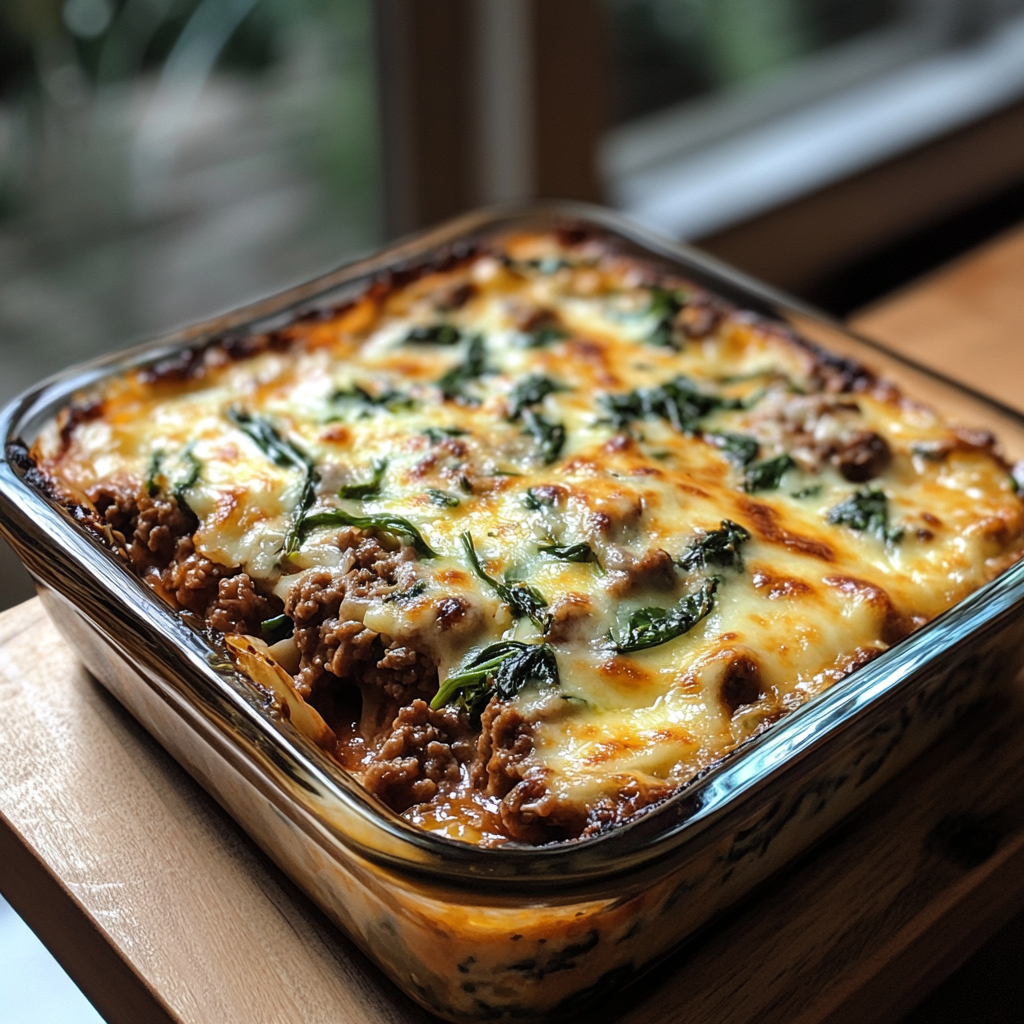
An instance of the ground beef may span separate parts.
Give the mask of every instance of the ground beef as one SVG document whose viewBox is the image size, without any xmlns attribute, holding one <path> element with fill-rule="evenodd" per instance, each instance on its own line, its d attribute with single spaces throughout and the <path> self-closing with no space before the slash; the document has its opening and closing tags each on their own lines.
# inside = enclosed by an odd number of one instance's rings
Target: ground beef
<svg viewBox="0 0 1024 1024">
<path fill-rule="evenodd" d="M 533 747 L 533 725 L 513 704 L 494 697 L 481 716 L 481 730 L 471 776 L 474 787 L 490 796 L 502 797 L 499 812 L 503 827 L 511 838 L 522 842 L 541 843 L 576 837 L 585 825 L 585 809 L 549 791 L 545 769 L 529 763 Z"/>
<path fill-rule="evenodd" d="M 846 480 L 853 482 L 864 482 L 879 476 L 891 464 L 892 456 L 890 448 L 885 439 L 875 432 L 864 431 L 845 443 L 836 447 L 831 456 L 831 460 Z"/>
<path fill-rule="evenodd" d="M 151 569 L 164 570 L 173 561 L 187 556 L 192 550 L 191 537 L 198 524 L 194 514 L 180 507 L 173 496 L 152 495 L 127 486 L 101 485 L 87 492 L 101 522 L 112 530 L 114 540 L 140 575 Z"/>
<path fill-rule="evenodd" d="M 386 649 L 382 658 L 364 674 L 363 681 L 379 687 L 389 696 L 397 700 L 407 699 L 411 693 L 419 691 L 427 695 L 435 693 L 438 685 L 437 669 L 432 659 L 425 655 L 395 641 L 391 646 Z"/>
<path fill-rule="evenodd" d="M 615 795 L 604 798 L 587 811 L 585 825 L 578 834 L 578 838 L 587 838 L 601 833 L 624 821 L 646 807 L 650 806 L 666 798 L 676 791 L 677 786 L 667 783 L 657 783 L 641 784 L 639 780 L 634 779 L 625 783 Z"/>
<path fill-rule="evenodd" d="M 363 785 L 395 811 L 402 812 L 413 806 L 432 800 L 441 792 L 453 790 L 458 787 L 462 779 L 461 765 L 471 760 L 474 748 L 467 716 L 451 707 L 433 711 L 424 700 L 418 699 L 400 710 L 392 725 L 390 733 L 364 773 Z"/>
<path fill-rule="evenodd" d="M 512 839 L 536 845 L 579 837 L 588 822 L 586 808 L 552 791 L 546 781 L 547 771 L 534 767 L 503 799 L 500 806 L 500 817 L 505 830 Z"/>
<path fill-rule="evenodd" d="M 590 597 L 584 593 L 568 592 L 555 599 L 550 606 L 550 619 L 546 635 L 547 640 L 552 643 L 563 643 L 584 640 L 593 629 L 593 605 Z"/>
<path fill-rule="evenodd" d="M 259 636 L 261 622 L 275 614 L 269 600 L 258 593 L 250 577 L 243 572 L 231 577 L 220 579 L 216 598 L 204 613 L 208 625 L 224 633 L 243 633 Z"/>
<path fill-rule="evenodd" d="M 181 508 L 173 497 L 154 497 L 144 494 L 138 500 L 134 532 L 129 550 L 132 563 L 140 573 L 151 566 L 164 567 L 179 554 L 180 548 L 178 542 L 185 538 L 190 538 L 197 526 L 197 521 L 192 513 Z"/>
<path fill-rule="evenodd" d="M 221 582 L 236 574 L 238 570 L 218 564 L 195 552 L 191 539 L 183 539 L 177 547 L 176 555 L 163 570 L 150 570 L 144 578 L 182 609 L 204 617 L 207 609 L 216 603 Z"/>
<path fill-rule="evenodd" d="M 348 528 L 339 534 L 339 544 L 345 549 L 346 558 L 336 570 L 313 570 L 302 576 L 289 593 L 284 612 L 295 621 L 294 639 L 300 655 L 300 667 L 295 681 L 301 693 L 310 695 L 326 674 L 382 687 L 389 696 L 404 700 L 419 690 L 427 693 L 436 688 L 436 669 L 427 658 L 399 643 L 388 642 L 362 624 L 359 614 L 363 602 L 398 587 L 406 587 L 413 581 L 415 552 L 411 546 L 392 551 L 385 549 L 377 538 L 369 537 L 358 530 Z"/>
<path fill-rule="evenodd" d="M 637 557 L 625 549 L 609 546 L 606 553 L 606 568 L 609 572 L 608 591 L 612 596 L 620 598 L 644 591 L 671 592 L 678 582 L 675 561 L 669 553 L 662 549 L 652 549 Z"/>
<path fill-rule="evenodd" d="M 92 502 L 101 522 L 108 526 L 117 535 L 119 544 L 124 547 L 134 531 L 140 495 L 132 489 L 118 487 L 114 485 L 100 485 L 89 491 L 87 495 Z"/>
<path fill-rule="evenodd" d="M 780 393 L 766 399 L 752 417 L 751 424 L 757 437 L 764 445 L 783 448 L 806 471 L 819 472 L 827 463 L 835 466 L 844 478 L 852 482 L 864 482 L 879 476 L 891 463 L 892 455 L 888 442 L 879 433 L 865 429 L 863 414 L 857 402 L 846 397 L 829 394 L 798 396 Z"/>
<path fill-rule="evenodd" d="M 533 726 L 512 703 L 493 697 L 481 715 L 481 730 L 472 775 L 474 787 L 491 795 L 503 797 L 524 777 L 525 763 L 533 749 Z"/>
<path fill-rule="evenodd" d="M 192 536 L 198 524 L 195 516 L 172 496 L 150 494 L 127 487 L 100 485 L 88 494 L 102 523 L 109 527 L 115 540 L 135 571 L 175 608 L 196 614 L 207 625 L 224 632 L 242 632 L 259 635 L 260 622 L 276 613 L 280 604 L 259 594 L 250 577 L 238 568 L 215 563 L 196 552 Z"/>
</svg>

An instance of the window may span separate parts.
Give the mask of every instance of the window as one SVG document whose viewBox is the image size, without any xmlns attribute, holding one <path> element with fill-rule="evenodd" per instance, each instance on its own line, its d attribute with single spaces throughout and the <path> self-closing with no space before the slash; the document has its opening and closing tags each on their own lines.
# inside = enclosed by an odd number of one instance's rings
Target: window
<svg viewBox="0 0 1024 1024">
<path fill-rule="evenodd" d="M 1020 0 L 705 0 L 605 0 L 616 79 L 615 126 L 602 142 L 601 165 L 612 200 L 629 212 L 667 232 L 687 237 L 702 236 L 852 173 L 977 118 L 1024 94 L 1024 2 Z"/>
</svg>

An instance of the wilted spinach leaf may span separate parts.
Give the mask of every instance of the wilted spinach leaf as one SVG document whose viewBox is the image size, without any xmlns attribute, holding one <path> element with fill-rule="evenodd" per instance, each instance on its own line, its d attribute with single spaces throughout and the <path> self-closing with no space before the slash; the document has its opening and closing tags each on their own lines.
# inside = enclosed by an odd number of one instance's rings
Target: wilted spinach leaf
<svg viewBox="0 0 1024 1024">
<path fill-rule="evenodd" d="M 414 548 L 421 557 L 432 558 L 439 554 L 429 547 L 417 527 L 404 517 L 383 513 L 361 516 L 351 514 L 341 509 L 329 509 L 323 511 L 307 515 L 301 521 L 298 532 L 301 538 L 305 537 L 311 529 L 327 526 L 352 526 L 363 529 L 374 530 L 387 534 L 409 537 Z"/>
<path fill-rule="evenodd" d="M 530 409 L 523 409 L 522 416 L 526 430 L 539 446 L 545 464 L 550 464 L 558 459 L 566 440 L 566 431 L 564 425 L 550 421 L 545 416 Z"/>
<path fill-rule="evenodd" d="M 511 640 L 495 643 L 468 657 L 454 674 L 445 679 L 431 703 L 431 708 L 438 709 L 450 703 L 466 710 L 474 719 L 480 714 L 493 694 L 505 700 L 513 698 L 530 682 L 556 687 L 559 683 L 558 665 L 554 650 L 547 643 L 529 644 Z"/>
<path fill-rule="evenodd" d="M 620 428 L 626 427 L 635 420 L 651 417 L 664 418 L 677 432 L 696 433 L 702 419 L 717 409 L 743 409 L 743 401 L 700 391 L 690 378 L 680 376 L 662 385 L 638 389 L 623 393 L 607 393 L 600 396 L 599 400 L 613 425 Z"/>
<path fill-rule="evenodd" d="M 729 460 L 740 466 L 745 466 L 752 462 L 757 457 L 760 447 L 759 442 L 754 438 L 748 435 L 722 432 L 703 435 L 709 442 L 723 451 Z"/>
<path fill-rule="evenodd" d="M 727 519 L 722 521 L 719 529 L 707 532 L 695 540 L 679 560 L 680 567 L 688 570 L 705 569 L 711 566 L 742 569 L 741 546 L 750 539 L 750 533 L 742 526 Z"/>
<path fill-rule="evenodd" d="M 470 340 L 464 358 L 441 377 L 437 382 L 445 398 L 451 400 L 464 395 L 463 390 L 466 384 L 478 378 L 487 371 L 486 350 L 482 336 L 474 335 Z"/>
<path fill-rule="evenodd" d="M 565 390 L 564 386 L 541 374 L 531 374 L 518 381 L 509 395 L 509 419 L 513 421 L 519 418 L 525 409 L 540 402 L 548 395 Z"/>
<path fill-rule="evenodd" d="M 379 496 L 382 482 L 387 468 L 387 459 L 381 459 L 373 461 L 373 476 L 367 483 L 343 485 L 338 492 L 339 497 L 345 499 L 360 500 Z"/>
<path fill-rule="evenodd" d="M 561 326 L 553 325 L 551 326 L 543 326 L 531 331 L 524 332 L 519 335 L 520 345 L 525 348 L 542 348 L 568 337 L 570 333 Z"/>
<path fill-rule="evenodd" d="M 469 432 L 464 429 L 455 427 L 441 428 L 432 426 L 423 429 L 421 433 L 434 443 L 440 443 L 448 438 L 466 436 Z"/>
<path fill-rule="evenodd" d="M 388 387 L 375 395 L 359 385 L 353 385 L 347 389 L 337 389 L 331 394 L 330 401 L 332 405 L 353 405 L 361 407 L 364 411 L 363 415 L 368 415 L 371 408 L 381 408 L 392 412 L 413 407 L 415 403 L 414 399 L 402 392 Z"/>
<path fill-rule="evenodd" d="M 263 621 L 261 625 L 261 636 L 266 643 L 273 644 L 291 637 L 294 632 L 294 622 L 286 615 L 282 614 Z"/>
<path fill-rule="evenodd" d="M 460 499 L 446 491 L 431 488 L 427 490 L 427 493 L 433 503 L 440 507 L 456 507 L 461 504 Z"/>
<path fill-rule="evenodd" d="M 678 334 L 674 329 L 674 319 L 685 304 L 687 296 L 682 292 L 669 290 L 655 286 L 650 291 L 651 297 L 647 315 L 654 318 L 655 324 L 645 340 L 650 344 L 658 346 L 679 349 L 681 345 Z"/>
<path fill-rule="evenodd" d="M 561 560 L 578 563 L 597 562 L 597 555 L 587 542 L 580 542 L 572 545 L 559 545 L 555 544 L 538 546 L 538 552 L 549 554 Z"/>
<path fill-rule="evenodd" d="M 421 595 L 428 589 L 428 581 L 425 579 L 419 579 L 406 590 L 402 591 L 395 590 L 385 595 L 382 599 L 383 603 L 403 602 L 412 600 Z"/>
<path fill-rule="evenodd" d="M 525 583 L 516 581 L 509 583 L 500 582 L 487 574 L 484 570 L 476 553 L 472 536 L 467 532 L 460 537 L 468 559 L 476 575 L 494 590 L 502 601 L 509 605 L 514 618 L 529 618 L 542 629 L 547 628 L 547 617 L 542 610 L 547 607 L 547 601 L 539 591 Z"/>
<path fill-rule="evenodd" d="M 290 553 L 296 550 L 301 539 L 303 518 L 315 499 L 315 487 L 321 478 L 312 460 L 296 446 L 282 438 L 271 422 L 264 417 L 233 406 L 227 414 L 229 420 L 252 439 L 257 446 L 279 467 L 298 470 L 304 474 L 303 488 L 296 506 L 296 516 L 283 544 L 285 552 Z M 187 486 L 191 486 L 198 477 L 200 470 L 196 459 L 193 479 Z"/>
<path fill-rule="evenodd" d="M 783 453 L 773 458 L 748 466 L 743 483 L 743 489 L 749 493 L 764 490 L 776 489 L 779 485 L 784 474 L 790 469 L 795 467 L 796 463 L 789 454 Z"/>
<path fill-rule="evenodd" d="M 889 518 L 886 494 L 878 490 L 861 490 L 830 510 L 827 515 L 827 521 L 834 525 L 844 525 L 856 530 L 873 533 L 887 543 L 897 543 L 903 538 L 903 528 L 889 526 Z"/>
<path fill-rule="evenodd" d="M 625 631 L 617 637 L 611 633 L 607 637 L 616 652 L 627 653 L 648 649 L 665 643 L 684 635 L 712 611 L 718 581 L 714 576 L 702 581 L 697 591 L 684 597 L 674 608 L 666 609 L 655 607 L 642 608 L 632 613 Z"/>
<path fill-rule="evenodd" d="M 408 332 L 403 341 L 406 344 L 425 344 L 454 345 L 460 342 L 463 336 L 461 331 L 453 325 L 445 323 L 434 324 L 434 325 L 415 327 Z"/>
</svg>

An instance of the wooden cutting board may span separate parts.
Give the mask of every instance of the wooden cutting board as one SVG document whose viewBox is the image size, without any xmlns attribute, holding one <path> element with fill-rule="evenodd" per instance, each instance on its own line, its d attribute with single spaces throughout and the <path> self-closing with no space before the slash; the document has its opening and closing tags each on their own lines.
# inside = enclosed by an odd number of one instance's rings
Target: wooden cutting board
<svg viewBox="0 0 1024 1024">
<path fill-rule="evenodd" d="M 258 850 L 220 809 L 76 662 L 34 599 L 0 615 L 0 889 L 111 1024 L 186 1022 L 190 1024 L 410 1024 L 432 1019 L 392 987 Z M 629 1024 L 808 1024 L 894 1020 L 955 967 L 1024 904 L 1024 688 L 1024 681 L 997 694 L 834 834 L 608 1010 L 604 1019 Z M 1013 404 L 1024 381 L 1024 348 L 1017 337 L 1024 320 L 1024 237 L 1021 230 L 855 319 L 856 327 Z"/>
</svg>

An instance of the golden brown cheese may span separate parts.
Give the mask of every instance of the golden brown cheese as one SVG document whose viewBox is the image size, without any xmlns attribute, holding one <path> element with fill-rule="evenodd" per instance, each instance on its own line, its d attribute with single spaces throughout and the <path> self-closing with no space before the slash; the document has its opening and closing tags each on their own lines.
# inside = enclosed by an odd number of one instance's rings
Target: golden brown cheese
<svg viewBox="0 0 1024 1024">
<path fill-rule="evenodd" d="M 990 438 L 955 429 L 858 365 L 819 352 L 777 326 L 614 251 L 603 239 L 549 235 L 507 237 L 445 267 L 375 285 L 349 306 L 265 336 L 229 338 L 171 364 L 128 375 L 78 404 L 38 442 L 34 457 L 67 498 L 89 508 L 105 537 L 167 601 L 225 634 L 256 678 L 267 673 L 281 709 L 310 704 L 308 731 L 386 803 L 420 826 L 475 843 L 541 842 L 592 835 L 670 794 L 707 766 L 991 579 L 1022 552 L 1022 503 Z M 296 692 L 280 696 L 289 675 Z"/>
</svg>

